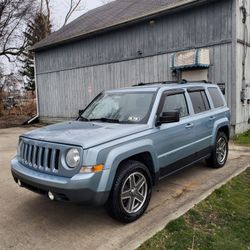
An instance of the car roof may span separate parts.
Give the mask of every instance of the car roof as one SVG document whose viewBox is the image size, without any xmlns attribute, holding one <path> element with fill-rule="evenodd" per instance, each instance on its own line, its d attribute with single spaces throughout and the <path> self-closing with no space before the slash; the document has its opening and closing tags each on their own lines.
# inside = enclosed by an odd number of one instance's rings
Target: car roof
<svg viewBox="0 0 250 250">
<path fill-rule="evenodd" d="M 209 87 L 213 87 L 217 86 L 217 85 L 209 83 L 199 82 L 190 82 L 186 83 L 155 83 L 157 84 L 152 83 L 135 85 L 134 86 L 117 89 L 109 90 L 105 92 L 107 93 L 134 92 L 155 92 L 161 89 L 167 90 L 184 88 L 197 87 L 204 87 L 208 86 Z"/>
</svg>

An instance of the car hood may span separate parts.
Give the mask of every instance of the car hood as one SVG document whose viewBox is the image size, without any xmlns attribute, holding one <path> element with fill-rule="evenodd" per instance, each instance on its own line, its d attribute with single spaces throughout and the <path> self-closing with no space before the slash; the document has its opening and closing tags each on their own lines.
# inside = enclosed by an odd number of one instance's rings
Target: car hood
<svg viewBox="0 0 250 250">
<path fill-rule="evenodd" d="M 31 139 L 42 141 L 65 144 L 82 146 L 84 149 L 92 147 L 127 136 L 133 134 L 141 132 L 150 128 L 147 124 L 138 125 L 130 124 L 96 123 L 98 122 L 87 122 L 73 121 L 71 122 L 65 122 L 40 128 L 24 134 L 21 136 Z"/>
</svg>

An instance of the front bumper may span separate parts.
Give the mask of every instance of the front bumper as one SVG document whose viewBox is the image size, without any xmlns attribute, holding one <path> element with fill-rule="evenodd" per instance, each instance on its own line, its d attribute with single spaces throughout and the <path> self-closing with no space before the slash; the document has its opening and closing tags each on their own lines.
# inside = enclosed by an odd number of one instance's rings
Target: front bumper
<svg viewBox="0 0 250 250">
<path fill-rule="evenodd" d="M 107 200 L 109 195 L 109 191 L 101 190 L 97 190 L 100 186 L 100 182 L 104 179 L 103 177 L 107 175 L 106 170 L 95 174 L 78 174 L 70 178 L 51 175 L 44 173 L 39 172 L 28 168 L 24 166 L 15 158 L 11 162 L 11 170 L 13 177 L 16 182 L 21 181 L 23 187 L 37 193 L 47 195 L 49 191 L 53 193 L 56 200 L 60 200 L 99 206 L 105 204 Z"/>
</svg>

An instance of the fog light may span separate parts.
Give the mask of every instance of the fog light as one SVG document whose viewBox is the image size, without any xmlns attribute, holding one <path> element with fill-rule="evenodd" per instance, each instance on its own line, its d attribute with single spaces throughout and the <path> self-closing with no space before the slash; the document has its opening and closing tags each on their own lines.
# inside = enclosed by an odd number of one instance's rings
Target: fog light
<svg viewBox="0 0 250 250">
<path fill-rule="evenodd" d="M 52 201 L 56 198 L 55 197 L 52 192 L 49 191 L 48 194 L 49 199 Z"/>
<path fill-rule="evenodd" d="M 19 187 L 22 187 L 22 184 L 20 180 L 18 179 L 17 183 Z"/>
<path fill-rule="evenodd" d="M 80 173 L 95 173 L 103 171 L 104 167 L 105 166 L 101 164 L 99 165 L 92 166 L 86 167 L 82 167 L 80 171 Z"/>
</svg>

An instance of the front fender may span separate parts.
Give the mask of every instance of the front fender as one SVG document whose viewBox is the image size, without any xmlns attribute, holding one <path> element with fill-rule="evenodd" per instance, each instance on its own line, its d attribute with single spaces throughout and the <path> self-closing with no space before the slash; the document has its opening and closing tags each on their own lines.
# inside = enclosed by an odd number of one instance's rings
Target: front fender
<svg viewBox="0 0 250 250">
<path fill-rule="evenodd" d="M 109 173 L 108 180 L 106 183 L 106 187 L 101 188 L 107 190 L 111 190 L 113 183 L 119 164 L 124 160 L 135 155 L 146 152 L 150 153 L 153 163 L 154 171 L 157 172 L 159 168 L 158 159 L 156 154 L 155 153 L 152 141 L 149 139 L 144 139 L 146 140 L 142 140 L 134 142 L 133 142 L 113 148 L 109 153 L 106 159 L 105 166 L 106 168 L 110 169 Z"/>
</svg>

